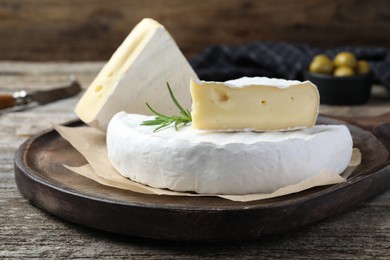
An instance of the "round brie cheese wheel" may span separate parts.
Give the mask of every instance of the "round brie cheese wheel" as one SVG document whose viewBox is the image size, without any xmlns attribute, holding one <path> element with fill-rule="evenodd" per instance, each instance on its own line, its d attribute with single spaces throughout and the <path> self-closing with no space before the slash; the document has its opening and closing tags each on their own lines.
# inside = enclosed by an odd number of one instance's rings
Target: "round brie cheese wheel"
<svg viewBox="0 0 390 260">
<path fill-rule="evenodd" d="M 311 128 L 285 132 L 209 132 L 194 130 L 189 126 L 181 127 L 177 132 L 173 126 L 154 132 L 155 126 L 141 126 L 143 121 L 152 119 L 155 117 L 119 112 L 110 121 L 107 132 L 107 141 L 108 157 L 113 167 L 121 174 L 135 181 L 152 187 L 205 194 L 238 194 L 269 193 L 286 186 L 296 184 L 323 171 L 328 171 L 335 174 L 341 174 L 348 165 L 352 155 L 352 137 L 347 127 L 340 125 L 317 125 Z"/>
</svg>

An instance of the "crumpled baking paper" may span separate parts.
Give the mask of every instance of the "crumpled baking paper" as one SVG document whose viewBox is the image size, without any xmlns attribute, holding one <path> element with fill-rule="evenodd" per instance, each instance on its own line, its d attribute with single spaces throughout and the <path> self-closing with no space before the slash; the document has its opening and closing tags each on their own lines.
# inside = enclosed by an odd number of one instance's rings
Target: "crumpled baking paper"
<svg viewBox="0 0 390 260">
<path fill-rule="evenodd" d="M 171 191 L 171 190 L 155 188 L 135 182 L 123 176 L 112 167 L 107 157 L 106 138 L 105 133 L 91 127 L 86 126 L 76 127 L 69 127 L 54 125 L 55 130 L 79 152 L 84 156 L 88 163 L 82 166 L 76 167 L 63 165 L 68 169 L 87 178 L 91 179 L 103 185 L 145 194 L 165 195 L 178 196 L 215 196 L 234 201 L 245 202 L 272 198 L 295 193 L 318 186 L 323 186 L 345 182 L 347 178 L 351 175 L 353 171 L 361 162 L 361 154 L 359 150 L 354 148 L 352 157 L 348 168 L 343 173 L 339 175 L 326 171 L 320 173 L 297 184 L 284 187 L 268 194 L 229 195 L 221 195 L 199 194 Z"/>
</svg>

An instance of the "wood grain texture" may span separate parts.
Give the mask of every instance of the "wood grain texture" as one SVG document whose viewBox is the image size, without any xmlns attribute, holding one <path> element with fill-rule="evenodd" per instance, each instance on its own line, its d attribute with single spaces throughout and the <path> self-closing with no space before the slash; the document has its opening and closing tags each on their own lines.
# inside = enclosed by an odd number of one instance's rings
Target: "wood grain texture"
<svg viewBox="0 0 390 260">
<path fill-rule="evenodd" d="M 390 6 L 387 0 L 366 1 L 362 0 L 293 0 L 289 1 L 277 0 L 232 0 L 228 1 L 218 0 L 203 1 L 193 0 L 119 0 L 115 1 L 105 0 L 89 0 L 85 1 L 71 0 L 43 0 L 39 1 L 29 0 L 0 0 L 0 60 L 107 60 L 135 25 L 144 17 L 151 17 L 164 24 L 171 33 L 186 56 L 190 58 L 211 44 L 241 44 L 261 40 L 287 41 L 298 43 L 307 43 L 315 46 L 330 47 L 349 45 L 370 45 L 390 47 Z"/>
<path fill-rule="evenodd" d="M 288 233 L 269 237 L 256 241 L 243 241 L 223 243 L 200 244 L 153 241 L 109 234 L 70 223 L 48 214 L 29 204 L 18 192 L 14 181 L 13 162 L 15 151 L 28 136 L 50 127 L 50 122 L 60 123 L 76 118 L 72 111 L 78 97 L 39 107 L 35 107 L 24 111 L 0 113 L 0 257 L 17 259 L 36 258 L 82 258 L 111 259 L 115 258 L 172 259 L 223 259 L 230 258 L 239 259 L 244 258 L 259 259 L 263 258 L 300 259 L 390 259 L 390 191 L 383 194 L 361 205 L 350 211 L 308 227 Z M 69 73 L 75 74 L 85 87 L 91 82 L 101 67 L 102 63 L 46 63 L 0 62 L 0 88 L 2 92 L 9 92 L 26 87 L 32 89 L 45 88 L 61 84 Z M 388 112 L 390 105 L 389 97 L 384 98 L 381 89 L 366 106 L 348 107 L 321 106 L 321 111 L 327 114 L 351 116 L 366 115 L 379 115 Z"/>
</svg>

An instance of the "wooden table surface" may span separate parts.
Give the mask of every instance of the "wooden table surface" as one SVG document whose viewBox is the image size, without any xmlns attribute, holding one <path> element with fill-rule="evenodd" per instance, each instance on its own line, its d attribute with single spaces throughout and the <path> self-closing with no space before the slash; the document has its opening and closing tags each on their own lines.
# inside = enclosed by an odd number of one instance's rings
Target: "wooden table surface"
<svg viewBox="0 0 390 260">
<path fill-rule="evenodd" d="M 321 258 L 352 259 L 363 258 L 390 259 L 390 191 L 369 200 L 352 210 L 307 227 L 284 234 L 271 236 L 254 241 L 241 241 L 217 243 L 185 243 L 149 240 L 106 233 L 81 226 L 62 220 L 43 211 L 28 203 L 17 190 L 14 178 L 13 160 L 15 151 L 29 136 L 50 127 L 52 123 L 62 123 L 76 118 L 73 109 L 79 97 L 72 98 L 18 112 L 0 112 L 0 258 L 138 258 L 161 259 L 226 258 L 301 258 L 308 259 Z M 101 68 L 102 63 L 81 62 L 75 63 L 46 63 L 0 62 L 0 93 L 8 93 L 22 89 L 43 89 L 61 85 L 71 73 L 75 75 L 86 88 Z M 321 106 L 321 113 L 334 116 L 339 115 L 351 117 L 360 116 L 371 116 L 375 117 L 390 111 L 390 97 L 383 87 L 378 86 L 373 89 L 373 97 L 369 103 L 363 106 L 343 107 Z"/>
</svg>

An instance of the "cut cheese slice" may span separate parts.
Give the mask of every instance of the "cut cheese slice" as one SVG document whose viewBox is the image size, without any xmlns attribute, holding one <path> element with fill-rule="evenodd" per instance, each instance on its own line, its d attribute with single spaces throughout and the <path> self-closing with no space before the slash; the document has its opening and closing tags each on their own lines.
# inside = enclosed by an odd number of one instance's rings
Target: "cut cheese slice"
<svg viewBox="0 0 390 260">
<path fill-rule="evenodd" d="M 193 128 L 197 129 L 234 131 L 239 130 L 262 131 L 290 130 L 311 127 L 315 124 L 317 118 L 319 106 L 319 94 L 315 85 L 308 81 L 303 82 L 278 79 L 273 79 L 262 77 L 257 77 L 251 78 L 245 77 L 240 79 L 223 82 L 208 82 L 196 80 L 191 80 L 190 88 L 193 101 L 192 108 Z"/>
<path fill-rule="evenodd" d="M 145 18 L 137 25 L 103 68 L 82 97 L 76 107 L 75 111 L 82 121 L 105 132 L 109 121 L 113 115 L 120 111 L 124 111 L 142 114 L 152 114 L 145 104 L 146 101 L 153 107 L 158 108 L 158 112 L 170 114 L 176 113 L 177 109 L 170 99 L 166 85 L 168 81 L 176 96 L 184 106 L 191 107 L 191 97 L 188 88 L 190 78 L 197 78 L 197 76 L 179 49 L 174 40 L 161 24 L 151 19 Z"/>
<path fill-rule="evenodd" d="M 177 191 L 190 191 L 205 194 L 237 194 L 268 193 L 289 185 L 296 184 L 306 179 L 326 171 L 331 174 L 339 174 L 345 170 L 351 158 L 352 152 L 352 140 L 350 132 L 345 126 L 327 125 L 317 125 L 311 128 L 286 132 L 212 132 L 198 131 L 187 125 L 177 132 L 173 126 L 154 133 L 154 126 L 141 126 L 141 122 L 155 118 L 149 116 L 130 114 L 121 112 L 114 116 L 109 125 L 107 133 L 107 141 L 108 157 L 112 165 L 118 172 L 134 181 L 158 188 L 165 188 Z"/>
</svg>

